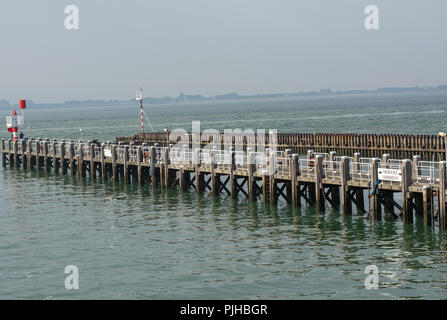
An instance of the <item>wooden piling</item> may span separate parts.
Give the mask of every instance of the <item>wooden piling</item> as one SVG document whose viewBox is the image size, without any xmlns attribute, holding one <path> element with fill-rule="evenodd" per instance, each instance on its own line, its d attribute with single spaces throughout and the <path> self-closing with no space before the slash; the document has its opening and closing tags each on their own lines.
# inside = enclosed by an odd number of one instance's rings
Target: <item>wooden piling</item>
<svg viewBox="0 0 447 320">
<path fill-rule="evenodd" d="M 142 150 L 141 146 L 138 146 L 137 149 L 137 167 L 138 183 L 141 187 L 144 183 L 144 178 L 142 175 L 142 156 L 143 158 Z"/>
<path fill-rule="evenodd" d="M 446 178 L 446 161 L 441 161 L 439 165 L 439 189 L 438 193 L 439 201 L 439 228 L 443 230 L 447 228 L 446 206 L 445 203 L 446 198 L 445 194 Z"/>
<path fill-rule="evenodd" d="M 125 184 L 129 184 L 130 182 L 129 174 L 128 170 L 129 152 L 129 147 L 130 146 L 126 145 L 124 147 L 124 153 L 123 176 Z"/>
<path fill-rule="evenodd" d="M 254 173 L 256 169 L 255 158 L 255 154 L 254 152 L 250 152 L 247 157 L 248 161 L 248 185 L 249 201 L 253 202 L 254 201 L 256 200 L 256 183 L 254 177 Z"/>
<path fill-rule="evenodd" d="M 65 148 L 66 144 L 65 141 L 62 141 L 60 145 L 60 160 L 61 174 L 65 175 L 67 172 L 67 166 L 65 158 Z"/>
<path fill-rule="evenodd" d="M 90 175 L 91 179 L 95 179 L 96 177 L 96 171 L 94 158 L 95 154 L 95 149 L 94 151 L 95 145 L 92 143 L 89 144 L 90 160 Z"/>
<path fill-rule="evenodd" d="M 293 208 L 300 206 L 300 202 L 299 195 L 298 190 L 299 192 L 299 186 L 297 183 L 297 169 L 299 165 L 299 158 L 298 154 L 293 154 L 291 157 L 291 162 L 290 166 L 291 170 L 291 199 Z"/>
<path fill-rule="evenodd" d="M 352 204 L 349 195 L 349 188 L 347 183 L 349 179 L 349 160 L 347 157 L 343 156 L 341 159 L 341 166 L 340 170 L 341 174 L 341 190 L 342 214 L 347 215 L 351 215 L 352 213 Z"/>
<path fill-rule="evenodd" d="M 27 140 L 27 170 L 31 170 L 32 166 L 32 140 L 31 138 L 28 142 Z"/>
<path fill-rule="evenodd" d="M 111 149 L 112 167 L 112 181 L 116 182 L 119 181 L 118 175 L 117 172 L 116 158 L 117 156 L 116 149 L 116 145 L 112 145 Z"/>
<path fill-rule="evenodd" d="M 423 217 L 424 225 L 429 226 L 433 225 L 432 215 L 433 217 L 432 206 L 432 200 L 433 202 L 432 195 L 432 187 L 430 186 L 424 186 L 423 189 L 422 200 L 423 198 Z"/>
<path fill-rule="evenodd" d="M 232 198 L 236 198 L 237 196 L 237 192 L 236 179 L 234 174 L 235 166 L 235 154 L 234 149 L 233 151 L 231 146 L 230 153 L 230 177 L 230 193 Z"/>
<path fill-rule="evenodd" d="M 371 197 L 371 216 L 373 220 L 378 221 L 382 219 L 381 204 L 380 206 L 379 197 L 379 187 L 378 187 L 375 193 L 376 194 Z M 374 187 L 378 180 L 378 167 L 380 160 L 379 158 L 373 158 L 371 162 L 371 187 Z"/>
<path fill-rule="evenodd" d="M 13 149 L 14 157 L 14 168 L 18 168 L 19 164 L 18 163 L 18 143 L 17 139 L 16 139 L 13 144 L 14 146 L 14 151 Z"/>
<path fill-rule="evenodd" d="M 402 161 L 401 169 L 402 175 L 402 218 L 404 223 L 409 223 L 413 222 L 413 213 L 409 204 L 410 198 L 409 186 L 412 184 L 412 168 L 410 160 L 407 159 Z"/>
<path fill-rule="evenodd" d="M 49 171 L 48 154 L 48 147 L 49 143 L 48 141 L 44 141 L 43 144 L 43 163 L 44 171 L 47 173 Z"/>
<path fill-rule="evenodd" d="M 323 158 L 321 155 L 317 155 L 315 159 L 315 188 L 316 204 L 316 208 L 317 212 L 324 212 L 325 208 L 324 193 L 324 188 L 322 180 L 323 176 Z"/>
</svg>

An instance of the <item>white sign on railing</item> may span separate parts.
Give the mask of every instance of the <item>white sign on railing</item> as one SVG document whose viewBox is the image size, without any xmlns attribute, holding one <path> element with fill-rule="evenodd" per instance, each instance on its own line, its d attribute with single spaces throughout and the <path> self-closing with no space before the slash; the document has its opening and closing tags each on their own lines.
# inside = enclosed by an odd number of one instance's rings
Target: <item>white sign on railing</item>
<svg viewBox="0 0 447 320">
<path fill-rule="evenodd" d="M 112 157 L 112 153 L 111 149 L 107 148 L 105 148 L 104 151 L 104 156 L 107 157 Z"/>
<path fill-rule="evenodd" d="M 402 173 L 400 169 L 392 169 L 380 168 L 379 166 L 378 171 L 378 179 L 388 181 L 392 181 L 401 182 L 402 180 Z"/>
</svg>

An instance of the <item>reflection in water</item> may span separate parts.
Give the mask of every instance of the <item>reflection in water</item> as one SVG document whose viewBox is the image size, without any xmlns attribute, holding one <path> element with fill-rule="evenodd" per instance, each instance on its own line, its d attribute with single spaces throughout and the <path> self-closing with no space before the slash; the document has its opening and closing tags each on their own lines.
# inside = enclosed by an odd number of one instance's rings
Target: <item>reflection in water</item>
<svg viewBox="0 0 447 320">
<path fill-rule="evenodd" d="M 7 168 L 1 171 L 1 190 L 8 200 L 1 200 L 4 210 L 0 227 L 1 247 L 0 278 L 5 284 L 0 290 L 0 296 L 39 298 L 46 296 L 61 298 L 68 297 L 66 292 L 53 289 L 59 285 L 61 268 L 75 260 L 84 276 L 93 282 L 85 285 L 84 297 L 159 298 L 389 298 L 423 297 L 440 298 L 445 297 L 446 255 L 446 233 L 425 226 L 419 218 L 412 224 L 403 225 L 400 220 L 390 219 L 375 223 L 359 215 L 345 216 L 329 209 L 324 213 L 317 213 L 314 208 L 306 206 L 295 209 L 283 203 L 273 206 L 259 202 L 250 203 L 242 197 L 234 199 L 226 195 L 215 197 L 205 193 L 153 190 L 150 184 L 141 187 L 136 184 L 128 184 L 96 181 L 74 177 L 33 172 L 15 171 Z M 380 290 L 373 292 L 363 289 L 365 267 L 371 264 L 378 265 L 380 273 Z"/>
</svg>

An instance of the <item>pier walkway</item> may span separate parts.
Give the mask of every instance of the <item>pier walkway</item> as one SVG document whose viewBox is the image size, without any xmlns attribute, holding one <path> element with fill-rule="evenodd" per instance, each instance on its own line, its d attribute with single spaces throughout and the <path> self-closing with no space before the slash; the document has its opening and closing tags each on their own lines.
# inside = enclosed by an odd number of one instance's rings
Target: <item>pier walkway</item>
<svg viewBox="0 0 447 320">
<path fill-rule="evenodd" d="M 411 223 L 416 219 L 422 219 L 425 225 L 432 226 L 436 224 L 442 229 L 447 228 L 446 211 L 446 161 L 423 161 L 418 154 L 409 159 L 392 159 L 390 154 L 384 154 L 379 158 L 362 156 L 357 151 L 351 156 L 338 155 L 334 150 L 323 154 L 308 149 L 303 157 L 288 149 L 272 152 L 267 148 L 265 152 L 253 152 L 250 146 L 244 151 L 205 149 L 175 148 L 171 145 L 163 147 L 156 143 L 151 146 L 145 143 L 138 145 L 132 142 L 128 144 L 99 143 L 32 139 L 11 141 L 2 140 L 2 164 L 26 170 L 41 169 L 45 171 L 119 182 L 144 184 L 150 181 L 153 188 L 177 188 L 182 191 L 192 188 L 198 193 L 207 192 L 214 196 L 224 192 L 233 197 L 243 195 L 250 201 L 261 199 L 267 203 L 275 204 L 279 201 L 285 201 L 295 207 L 305 204 L 315 206 L 317 211 L 322 212 L 329 208 L 340 210 L 345 216 L 355 212 L 368 215 L 374 220 L 381 220 L 386 213 L 395 218 L 401 217 L 404 223 Z M 374 195 L 368 196 L 377 182 L 378 189 Z"/>
</svg>

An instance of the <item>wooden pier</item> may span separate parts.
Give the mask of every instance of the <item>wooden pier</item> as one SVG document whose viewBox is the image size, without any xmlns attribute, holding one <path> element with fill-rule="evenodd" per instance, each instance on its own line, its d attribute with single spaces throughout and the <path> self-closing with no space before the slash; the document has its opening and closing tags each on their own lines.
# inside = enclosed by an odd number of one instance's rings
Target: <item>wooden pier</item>
<svg viewBox="0 0 447 320">
<path fill-rule="evenodd" d="M 363 157 L 380 157 L 384 154 L 390 154 L 391 158 L 396 159 L 410 159 L 416 155 L 420 156 L 421 160 L 434 161 L 439 161 L 446 160 L 446 138 L 438 135 L 414 135 L 392 134 L 357 134 L 351 133 L 347 134 L 327 133 L 277 133 L 277 140 L 275 144 L 279 150 L 283 150 L 290 149 L 292 153 L 300 153 L 302 154 L 311 149 L 316 152 L 327 153 L 331 151 L 335 151 L 339 154 L 353 157 L 355 153 L 359 153 Z M 131 143 L 129 142 L 150 144 L 157 143 L 161 144 L 178 143 L 169 139 L 169 132 L 158 132 L 156 133 L 142 133 L 127 137 L 120 137 L 116 138 L 116 142 Z M 233 144 L 238 140 L 245 145 L 249 147 L 255 147 L 259 139 L 256 134 L 244 133 L 239 134 L 234 134 Z M 224 144 L 225 140 L 224 134 L 219 134 L 216 138 L 217 143 Z M 203 133 L 200 142 L 203 146 L 212 141 L 213 137 L 203 139 Z M 270 145 L 269 134 L 265 134 L 261 139 Z M 191 141 L 195 138 L 189 133 L 188 139 Z"/>
<path fill-rule="evenodd" d="M 145 184 L 150 181 L 152 188 L 178 188 L 181 192 L 192 188 L 196 193 L 207 192 L 214 196 L 224 193 L 232 197 L 244 196 L 250 201 L 262 200 L 266 203 L 275 204 L 279 201 L 286 202 L 295 208 L 305 204 L 313 206 L 320 212 L 330 209 L 340 210 L 343 215 L 367 215 L 373 220 L 382 220 L 385 214 L 395 218 L 402 218 L 404 223 L 411 223 L 416 219 L 421 219 L 426 226 L 438 225 L 441 230 L 447 228 L 446 209 L 446 161 L 424 161 L 420 155 L 415 155 L 408 159 L 395 159 L 388 153 L 375 157 L 365 157 L 359 152 L 354 152 L 351 156 L 338 154 L 327 146 L 329 153 L 324 153 L 309 149 L 301 156 L 290 149 L 275 151 L 267 148 L 264 152 L 257 152 L 248 144 L 242 152 L 231 147 L 227 150 L 197 148 L 192 150 L 188 144 L 179 149 L 169 145 L 161 146 L 157 143 L 151 146 L 145 143 L 138 144 L 134 141 L 127 144 L 98 143 L 33 139 L 2 141 L 2 165 L 25 170 L 36 170 L 117 182 Z M 372 195 L 376 182 L 378 187 L 376 192 Z"/>
</svg>

